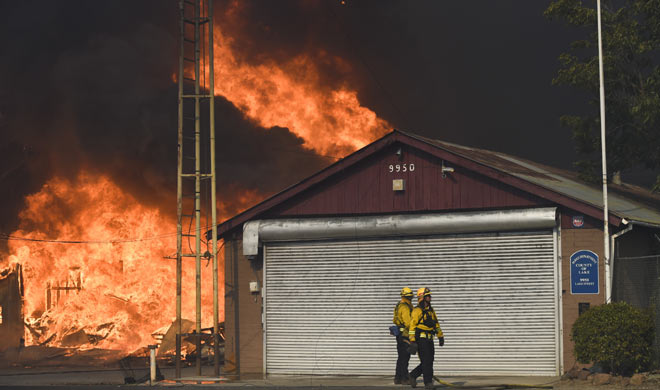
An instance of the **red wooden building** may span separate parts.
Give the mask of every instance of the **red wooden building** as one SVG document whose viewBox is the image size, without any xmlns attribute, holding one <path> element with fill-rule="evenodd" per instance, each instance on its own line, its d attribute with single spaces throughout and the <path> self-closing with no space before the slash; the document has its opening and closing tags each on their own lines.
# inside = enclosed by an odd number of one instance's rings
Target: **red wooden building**
<svg viewBox="0 0 660 390">
<path fill-rule="evenodd" d="M 604 256 L 602 196 L 599 189 L 582 183 L 571 173 L 499 153 L 460 146 L 394 130 L 382 138 L 321 171 L 219 225 L 219 234 L 225 241 L 226 315 L 225 365 L 228 372 L 298 374 L 392 374 L 396 357 L 393 338 L 387 332 L 400 288 L 430 287 L 446 338 L 446 346 L 436 352 L 436 371 L 442 375 L 558 375 L 575 365 L 569 331 L 581 308 L 603 303 L 612 292 L 612 264 L 617 256 L 653 252 L 653 237 L 660 227 L 660 199 L 630 185 L 611 186 L 609 223 L 615 255 L 608 266 Z"/>
</svg>

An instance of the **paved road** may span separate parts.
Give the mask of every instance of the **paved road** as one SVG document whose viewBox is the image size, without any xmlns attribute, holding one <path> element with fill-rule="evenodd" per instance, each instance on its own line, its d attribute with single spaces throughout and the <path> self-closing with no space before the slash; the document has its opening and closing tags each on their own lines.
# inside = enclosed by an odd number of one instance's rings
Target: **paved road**
<svg viewBox="0 0 660 390">
<path fill-rule="evenodd" d="M 194 377 L 195 369 L 191 367 L 183 369 L 182 375 L 186 380 L 181 383 L 174 382 L 174 367 L 161 369 L 166 381 L 155 383 L 153 387 L 164 388 L 218 389 L 220 387 L 237 389 L 242 388 L 271 390 L 284 389 L 309 390 L 313 389 L 356 390 L 368 388 L 372 390 L 383 389 L 409 389 L 409 386 L 396 385 L 392 384 L 392 377 L 378 376 L 271 376 L 264 378 L 260 376 L 235 378 L 229 377 L 219 377 L 215 382 L 211 380 L 213 367 L 204 367 L 203 373 L 206 377 Z M 149 386 L 149 383 L 124 385 L 124 371 L 118 369 L 46 368 L 42 369 L 0 369 L 0 389 L 23 387 L 34 389 L 94 389 L 99 390 L 132 388 Z M 545 385 L 557 383 L 558 378 L 540 377 L 453 377 L 441 379 L 457 388 L 478 389 L 502 389 L 504 384 L 520 384 L 528 386 Z M 147 369 L 133 371 L 136 376 L 146 375 Z M 423 389 L 423 384 L 419 379 L 417 387 Z M 439 384 L 438 388 L 449 388 Z"/>
</svg>

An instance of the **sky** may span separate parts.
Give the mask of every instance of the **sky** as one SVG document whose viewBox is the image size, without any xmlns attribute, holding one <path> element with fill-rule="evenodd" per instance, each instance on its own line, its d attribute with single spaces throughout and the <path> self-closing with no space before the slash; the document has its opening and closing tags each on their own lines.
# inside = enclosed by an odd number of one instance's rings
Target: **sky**
<svg viewBox="0 0 660 390">
<path fill-rule="evenodd" d="M 550 85 L 559 65 L 557 59 L 582 32 L 542 16 L 549 1 L 508 0 L 486 1 L 287 0 L 239 2 L 216 0 L 215 24 L 221 29 L 234 66 L 252 70 L 274 68 L 292 83 L 303 82 L 320 92 L 353 91 L 362 111 L 373 113 L 388 126 L 432 138 L 507 153 L 568 170 L 576 157 L 570 131 L 560 126 L 559 115 L 580 113 L 588 108 L 584 92 Z M 37 192 L 51 177 L 75 178 L 81 170 L 108 175 L 124 190 L 143 202 L 175 213 L 176 178 L 177 87 L 173 80 L 178 65 L 178 0 L 48 1 L 1 1 L 0 120 L 0 233 L 11 233 L 18 225 L 18 216 L 27 195 Z M 221 94 L 216 98 L 219 192 L 225 194 L 224 212 L 230 215 L 246 205 L 235 199 L 247 191 L 262 197 L 274 194 L 336 161 L 346 149 L 311 149 L 307 139 L 284 122 L 257 120 L 239 100 Z M 226 86 L 250 82 L 225 73 L 216 83 Z M 288 99 L 285 94 L 280 103 L 286 110 Z"/>
</svg>

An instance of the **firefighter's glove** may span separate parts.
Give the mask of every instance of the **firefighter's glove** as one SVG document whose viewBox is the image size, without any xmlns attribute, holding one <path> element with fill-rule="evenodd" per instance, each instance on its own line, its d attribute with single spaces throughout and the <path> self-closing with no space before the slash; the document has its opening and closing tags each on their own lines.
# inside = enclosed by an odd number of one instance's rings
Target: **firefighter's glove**
<svg viewBox="0 0 660 390">
<path fill-rule="evenodd" d="M 408 352 L 412 355 L 413 355 L 417 354 L 418 350 L 418 346 L 416 342 L 411 342 L 408 348 Z"/>
<path fill-rule="evenodd" d="M 439 346 L 442 347 L 444 346 L 444 337 L 440 337 L 438 338 Z"/>
</svg>

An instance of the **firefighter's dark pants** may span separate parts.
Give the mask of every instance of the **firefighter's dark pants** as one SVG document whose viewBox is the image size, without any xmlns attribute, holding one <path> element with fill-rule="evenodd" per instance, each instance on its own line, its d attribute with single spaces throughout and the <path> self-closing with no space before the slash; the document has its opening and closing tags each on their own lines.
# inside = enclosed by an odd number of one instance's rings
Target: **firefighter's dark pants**
<svg viewBox="0 0 660 390">
<path fill-rule="evenodd" d="M 427 385 L 433 383 L 433 371 L 434 349 L 433 339 L 421 338 L 417 340 L 418 348 L 418 352 L 421 363 L 412 371 L 410 373 L 411 378 L 416 378 L 423 374 L 424 384 Z"/>
<path fill-rule="evenodd" d="M 395 375 L 395 379 L 408 380 L 408 367 L 411 354 L 408 352 L 408 348 L 409 344 L 404 341 L 405 339 L 400 335 L 396 337 L 398 358 L 397 359 Z"/>
</svg>

